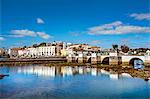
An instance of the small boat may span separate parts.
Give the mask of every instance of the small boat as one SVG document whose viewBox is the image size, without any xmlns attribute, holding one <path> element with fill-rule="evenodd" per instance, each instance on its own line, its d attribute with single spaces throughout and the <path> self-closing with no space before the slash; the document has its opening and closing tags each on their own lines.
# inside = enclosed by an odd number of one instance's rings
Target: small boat
<svg viewBox="0 0 150 99">
<path fill-rule="evenodd" d="M 0 79 L 2 79 L 6 76 L 10 76 L 7 74 L 0 74 Z"/>
</svg>

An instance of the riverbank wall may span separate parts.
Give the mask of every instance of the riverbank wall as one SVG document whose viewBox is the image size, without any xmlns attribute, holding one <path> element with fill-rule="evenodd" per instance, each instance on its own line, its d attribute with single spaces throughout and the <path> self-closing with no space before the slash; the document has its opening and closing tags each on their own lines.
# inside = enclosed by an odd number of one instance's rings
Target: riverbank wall
<svg viewBox="0 0 150 99">
<path fill-rule="evenodd" d="M 0 65 L 5 64 L 41 64 L 54 63 L 62 63 L 67 62 L 67 61 L 66 57 L 50 57 L 48 58 L 37 58 L 33 59 L 33 58 L 28 59 L 30 58 L 26 59 L 28 58 L 24 59 L 20 59 L 22 58 L 16 59 L 18 58 L 14 59 L 11 59 L 11 58 L 0 60 Z"/>
</svg>

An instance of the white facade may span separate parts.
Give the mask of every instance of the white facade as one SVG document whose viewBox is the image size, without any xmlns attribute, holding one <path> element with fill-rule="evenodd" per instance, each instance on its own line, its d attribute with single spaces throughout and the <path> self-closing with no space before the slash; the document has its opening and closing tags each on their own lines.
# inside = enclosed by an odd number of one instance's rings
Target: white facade
<svg viewBox="0 0 150 99">
<path fill-rule="evenodd" d="M 117 56 L 118 55 L 117 52 L 111 52 L 110 51 L 109 56 Z"/>
<path fill-rule="evenodd" d="M 55 46 L 44 46 L 42 47 L 37 47 L 35 48 L 33 47 L 20 50 L 18 50 L 18 56 L 27 57 L 44 57 L 55 56 L 56 54 L 56 50 L 55 52 L 56 48 Z"/>
<path fill-rule="evenodd" d="M 28 53 L 28 50 L 22 49 L 24 50 L 18 50 L 18 54 L 19 56 L 28 55 L 29 51 Z"/>
<path fill-rule="evenodd" d="M 66 55 L 69 55 L 69 57 L 71 53 L 71 56 L 76 56 L 76 53 L 79 57 L 83 57 L 85 54 L 85 57 L 88 53 L 92 53 L 99 52 L 97 51 L 101 49 L 100 48 L 95 46 L 91 46 L 87 44 L 74 44 L 67 46 L 66 51 Z"/>
<path fill-rule="evenodd" d="M 46 46 L 44 47 L 38 47 L 37 52 L 38 50 L 38 56 L 55 56 L 55 48 L 57 47 L 53 46 Z"/>
<path fill-rule="evenodd" d="M 145 56 L 145 61 L 150 61 L 150 51 L 148 50 L 147 49 Z"/>
<path fill-rule="evenodd" d="M 26 50 L 30 53 L 26 53 L 30 56 L 37 56 L 38 54 L 38 49 L 36 48 L 27 48 Z"/>
</svg>

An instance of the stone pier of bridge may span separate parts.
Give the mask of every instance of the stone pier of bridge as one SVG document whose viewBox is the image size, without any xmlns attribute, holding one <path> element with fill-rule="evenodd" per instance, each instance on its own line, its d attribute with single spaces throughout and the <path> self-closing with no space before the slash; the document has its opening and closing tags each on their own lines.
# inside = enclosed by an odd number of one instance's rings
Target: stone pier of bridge
<svg viewBox="0 0 150 99">
<path fill-rule="evenodd" d="M 122 55 L 124 56 L 120 56 L 114 53 L 107 55 L 101 55 L 98 53 L 93 53 L 90 55 L 84 55 L 83 53 L 79 53 L 81 54 L 78 54 L 78 56 L 73 55 L 69 55 L 67 58 L 68 62 L 79 63 L 84 63 L 99 64 L 114 65 L 122 65 L 120 64 L 125 65 L 132 65 L 133 61 L 136 59 L 140 60 L 145 64 L 150 64 L 150 56 L 131 56 L 127 55 L 129 56 Z"/>
</svg>

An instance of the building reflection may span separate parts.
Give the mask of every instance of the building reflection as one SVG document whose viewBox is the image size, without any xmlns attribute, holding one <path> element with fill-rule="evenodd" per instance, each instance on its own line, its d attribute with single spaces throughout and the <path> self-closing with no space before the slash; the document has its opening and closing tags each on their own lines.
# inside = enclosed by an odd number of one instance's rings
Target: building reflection
<svg viewBox="0 0 150 99">
<path fill-rule="evenodd" d="M 73 72 L 72 67 L 61 67 L 61 73 L 63 77 L 68 76 L 69 76 L 73 75 Z"/>
<path fill-rule="evenodd" d="M 82 74 L 89 74 L 95 76 L 96 76 L 98 72 L 97 69 L 97 68 L 82 67 L 74 66 L 73 67 L 69 66 L 61 66 L 63 67 L 57 66 L 59 67 L 53 66 L 50 67 L 46 66 L 39 66 L 33 65 L 35 66 L 25 66 L 15 67 L 9 71 L 12 72 L 16 72 L 26 74 L 32 74 L 40 76 L 47 76 L 54 77 L 58 75 L 61 76 L 65 77 L 68 76 L 72 76 Z"/>
<path fill-rule="evenodd" d="M 126 73 L 121 73 L 121 76 L 126 77 L 132 77 L 130 74 Z"/>
<path fill-rule="evenodd" d="M 117 80 L 119 79 L 119 74 L 117 73 L 113 73 L 109 75 L 110 79 Z"/>
<path fill-rule="evenodd" d="M 97 71 L 98 73 L 97 68 L 91 68 L 91 75 L 96 76 L 97 76 Z"/>
<path fill-rule="evenodd" d="M 38 66 L 25 66 L 21 67 L 18 67 L 18 73 L 29 74 L 34 74 L 40 76 L 48 76 L 55 77 L 56 73 L 56 68 L 54 67 Z"/>
<path fill-rule="evenodd" d="M 126 73 L 119 73 L 114 71 L 110 69 L 109 70 L 101 69 L 100 72 L 101 70 L 101 74 L 108 75 L 106 76 L 113 80 L 117 80 L 123 77 L 132 77 L 130 74 Z"/>
<path fill-rule="evenodd" d="M 24 66 L 14 67 L 12 70 L 12 67 L 9 71 L 9 72 L 13 71 L 12 72 L 16 71 L 14 72 L 25 74 L 30 74 L 40 76 L 51 77 L 60 76 L 65 77 L 70 76 L 81 75 L 85 75 L 100 76 L 105 76 L 109 78 L 110 79 L 117 80 L 121 77 L 133 77 L 130 74 L 126 73 L 121 73 L 119 74 L 118 72 L 114 72 L 114 71 L 110 69 L 108 70 L 96 68 L 87 67 L 75 66 L 52 66 L 48 67 L 50 66 L 44 66 L 32 65 L 30 66 Z"/>
</svg>

